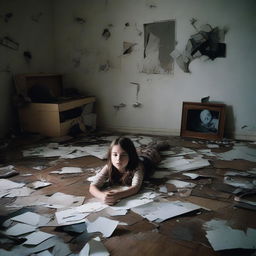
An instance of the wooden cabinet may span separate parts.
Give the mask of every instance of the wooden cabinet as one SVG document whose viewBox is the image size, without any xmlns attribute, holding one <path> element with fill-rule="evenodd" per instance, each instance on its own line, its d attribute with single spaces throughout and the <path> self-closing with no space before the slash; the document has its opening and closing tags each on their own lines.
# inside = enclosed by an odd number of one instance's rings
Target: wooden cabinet
<svg viewBox="0 0 256 256">
<path fill-rule="evenodd" d="M 95 97 L 84 97 L 68 98 L 62 97 L 62 80 L 61 75 L 53 74 L 21 74 L 15 76 L 15 85 L 18 94 L 27 97 L 30 88 L 39 85 L 49 89 L 52 96 L 59 100 L 55 102 L 51 98 L 51 102 L 33 102 L 27 103 L 18 109 L 20 125 L 23 131 L 39 133 L 46 136 L 55 137 L 63 136 L 67 134 L 72 126 L 81 121 L 81 116 L 66 115 L 70 118 L 62 118 L 66 113 L 70 113 L 77 108 L 82 108 L 84 105 L 95 102 Z"/>
</svg>

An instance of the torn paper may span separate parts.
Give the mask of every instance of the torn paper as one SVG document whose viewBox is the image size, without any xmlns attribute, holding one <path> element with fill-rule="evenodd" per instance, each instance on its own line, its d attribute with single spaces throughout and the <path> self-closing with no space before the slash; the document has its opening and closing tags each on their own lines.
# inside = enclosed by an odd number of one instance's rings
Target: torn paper
<svg viewBox="0 0 256 256">
<path fill-rule="evenodd" d="M 46 240 L 54 236 L 53 234 L 45 233 L 47 232 L 38 231 L 37 232 L 33 232 L 33 233 L 25 237 L 28 240 L 23 243 L 26 245 L 37 245 Z"/>
<path fill-rule="evenodd" d="M 44 181 L 35 181 L 29 185 L 31 187 L 35 189 L 38 189 L 43 187 L 50 186 L 52 183 Z"/>
<path fill-rule="evenodd" d="M 70 174 L 83 173 L 82 168 L 78 167 L 64 167 L 62 168 L 60 169 L 62 170 L 53 171 L 49 173 L 64 174 Z"/>
<path fill-rule="evenodd" d="M 160 193 L 150 192 L 144 192 L 146 193 L 137 194 L 123 199 L 114 206 L 111 206 L 111 208 L 115 210 L 126 209 L 130 209 L 134 207 L 152 202 L 154 198 L 156 198 L 159 194 Z"/>
<path fill-rule="evenodd" d="M 233 229 L 227 225 L 227 222 L 223 220 L 212 220 L 210 221 L 205 223 L 204 226 L 206 230 L 206 236 L 214 250 L 216 251 L 232 249 L 256 249 L 256 230 L 251 228 L 247 228 L 246 232 L 237 229 Z"/>
<path fill-rule="evenodd" d="M 43 216 L 40 215 L 36 213 L 31 212 L 27 212 L 22 214 L 11 218 L 11 220 L 27 224 L 35 226 L 43 226 L 49 222 L 50 220 L 50 218 Z"/>
<path fill-rule="evenodd" d="M 76 196 L 70 195 L 60 192 L 57 192 L 52 195 L 52 196 L 44 198 L 41 202 L 44 202 L 46 207 L 59 209 L 62 208 L 66 208 L 72 206 L 77 206 L 82 205 L 83 201 L 84 201 L 85 197 L 80 196 Z"/>
<path fill-rule="evenodd" d="M 36 230 L 37 227 L 26 224 L 20 223 L 19 223 L 7 229 L 5 233 L 8 235 L 15 236 L 17 236 L 25 234 L 30 233 Z"/>
<path fill-rule="evenodd" d="M 256 148 L 252 148 L 242 145 L 234 145 L 233 149 L 223 153 L 219 153 L 218 155 L 220 159 L 230 161 L 236 159 L 243 159 L 249 161 L 256 162 Z"/>
<path fill-rule="evenodd" d="M 186 159 L 182 156 L 178 156 L 176 157 L 171 157 L 167 158 L 160 163 L 159 167 L 162 168 L 166 168 L 170 169 L 175 172 L 177 172 L 193 170 L 205 167 L 210 165 L 209 161 L 199 156 L 196 157 L 192 159 Z"/>
<path fill-rule="evenodd" d="M 107 250 L 103 243 L 101 242 L 99 237 L 96 237 L 88 242 L 82 249 L 79 254 L 79 256 L 109 256 L 110 254 Z"/>
<path fill-rule="evenodd" d="M 166 181 L 167 184 L 171 184 L 175 186 L 177 188 L 192 188 L 196 186 L 196 184 L 190 182 L 186 182 L 178 180 L 170 180 Z"/>
<path fill-rule="evenodd" d="M 186 202 L 174 201 L 176 202 L 153 202 L 140 206 L 131 209 L 131 210 L 145 218 L 146 218 L 150 221 L 162 222 L 162 221 L 193 211 L 197 210 L 201 208 L 201 206 Z"/>
<path fill-rule="evenodd" d="M 104 217 L 99 217 L 98 219 L 93 222 L 88 222 L 87 225 L 87 232 L 91 233 L 94 232 L 100 232 L 102 233 L 104 237 L 110 237 L 116 228 L 119 222 L 119 221 L 112 220 Z"/>
<path fill-rule="evenodd" d="M 108 145 L 93 145 L 89 146 L 85 146 L 84 149 L 87 152 L 91 155 L 96 157 L 100 159 L 106 159 L 106 155 L 108 151 L 109 147 Z"/>
</svg>

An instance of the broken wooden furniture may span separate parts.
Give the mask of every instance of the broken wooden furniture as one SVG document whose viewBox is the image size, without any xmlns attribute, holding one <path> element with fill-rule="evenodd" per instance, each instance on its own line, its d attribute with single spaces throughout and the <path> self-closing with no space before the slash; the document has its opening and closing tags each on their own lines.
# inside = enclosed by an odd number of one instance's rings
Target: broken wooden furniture
<svg viewBox="0 0 256 256">
<path fill-rule="evenodd" d="M 63 136 L 69 133 L 70 129 L 81 121 L 81 110 L 83 106 L 95 102 L 95 97 L 76 96 L 76 97 L 63 97 L 62 80 L 62 76 L 58 74 L 20 74 L 15 76 L 15 85 L 18 95 L 24 98 L 28 98 L 32 102 L 27 102 L 18 108 L 19 118 L 21 129 L 26 132 L 39 133 L 46 136 L 55 137 Z"/>
</svg>

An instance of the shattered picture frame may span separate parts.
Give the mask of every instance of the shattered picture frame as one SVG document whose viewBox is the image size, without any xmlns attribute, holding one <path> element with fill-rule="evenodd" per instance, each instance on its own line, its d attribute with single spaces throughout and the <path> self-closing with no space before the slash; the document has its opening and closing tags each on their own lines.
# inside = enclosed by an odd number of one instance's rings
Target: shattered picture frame
<svg viewBox="0 0 256 256">
<path fill-rule="evenodd" d="M 204 139 L 218 140 L 223 138 L 225 122 L 225 104 L 213 103 L 184 102 L 183 103 L 182 110 L 182 114 L 180 134 L 181 137 L 186 137 Z"/>
</svg>

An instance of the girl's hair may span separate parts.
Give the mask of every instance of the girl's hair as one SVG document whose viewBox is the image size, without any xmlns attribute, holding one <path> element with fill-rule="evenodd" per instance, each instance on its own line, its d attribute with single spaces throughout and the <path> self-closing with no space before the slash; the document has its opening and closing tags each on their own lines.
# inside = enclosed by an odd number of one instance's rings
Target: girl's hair
<svg viewBox="0 0 256 256">
<path fill-rule="evenodd" d="M 107 160 L 109 179 L 109 180 L 111 184 L 116 183 L 120 181 L 124 185 L 130 185 L 133 174 L 139 163 L 139 160 L 137 152 L 135 147 L 133 143 L 129 138 L 123 137 L 119 137 L 112 141 L 112 142 L 108 151 Z M 120 174 L 118 170 L 114 167 L 111 161 L 112 148 L 116 145 L 119 145 L 128 155 L 129 159 L 128 163 L 126 167 L 126 171 L 124 174 Z"/>
</svg>

